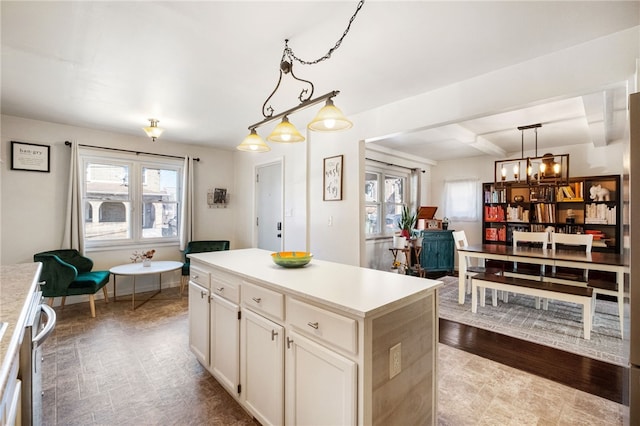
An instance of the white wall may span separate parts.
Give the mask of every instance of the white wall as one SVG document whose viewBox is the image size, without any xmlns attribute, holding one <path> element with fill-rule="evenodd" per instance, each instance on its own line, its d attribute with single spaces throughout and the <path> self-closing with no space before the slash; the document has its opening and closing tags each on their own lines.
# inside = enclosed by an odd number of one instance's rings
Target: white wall
<svg viewBox="0 0 640 426">
<path fill-rule="evenodd" d="M 283 251 L 308 251 L 307 226 L 307 157 L 307 143 L 296 143 L 292 144 L 270 143 L 271 151 L 264 153 L 257 153 L 234 151 L 234 177 L 238 195 L 236 199 L 238 209 L 236 213 L 236 233 L 238 240 L 235 248 L 257 247 L 256 211 L 255 202 L 255 177 L 256 167 L 278 161 L 282 161 L 283 171 Z"/>
<path fill-rule="evenodd" d="M 5 161 L 1 165 L 1 202 L 3 207 L 0 225 L 1 264 L 33 262 L 33 253 L 61 247 L 67 192 L 69 164 L 71 149 L 63 143 L 68 140 L 75 143 L 181 156 L 190 155 L 201 158 L 195 165 L 195 239 L 229 239 L 233 248 L 237 244 L 234 232 L 238 207 L 235 203 L 234 170 L 231 152 L 199 146 L 172 143 L 161 138 L 154 143 L 140 131 L 141 137 L 131 136 L 2 115 L 1 120 L 2 157 Z M 17 141 L 49 145 L 51 157 L 50 173 L 11 170 L 10 151 L 12 141 Z M 88 255 L 94 261 L 95 269 L 107 269 L 114 265 L 129 262 L 129 258 L 134 249 L 92 251 Z M 225 209 L 209 209 L 206 203 L 207 189 L 215 187 L 227 188 L 232 197 L 230 205 Z M 157 251 L 155 258 L 162 260 L 183 260 L 177 244 L 154 247 Z M 123 294 L 128 292 L 128 282 L 118 282 L 118 292 Z M 179 283 L 179 273 L 165 282 Z"/>
</svg>

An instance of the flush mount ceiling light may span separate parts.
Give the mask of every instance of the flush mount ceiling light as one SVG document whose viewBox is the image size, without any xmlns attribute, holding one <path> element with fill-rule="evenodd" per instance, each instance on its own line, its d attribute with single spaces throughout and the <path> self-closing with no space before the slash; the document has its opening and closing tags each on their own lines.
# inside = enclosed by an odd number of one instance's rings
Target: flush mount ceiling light
<svg viewBox="0 0 640 426">
<path fill-rule="evenodd" d="M 364 0 L 359 0 L 355 13 L 351 17 L 343 34 L 331 49 L 322 57 L 313 61 L 305 61 L 296 56 L 293 51 L 288 45 L 289 40 L 285 40 L 285 45 L 280 62 L 279 78 L 275 88 L 263 103 L 262 112 L 264 119 L 248 127 L 250 133 L 236 149 L 243 151 L 256 152 L 265 152 L 271 149 L 258 134 L 256 129 L 268 123 L 281 119 L 281 121 L 267 138 L 268 142 L 289 143 L 301 142 L 306 139 L 289 120 L 289 116 L 294 113 L 325 101 L 325 105 L 307 126 L 309 130 L 324 132 L 345 130 L 353 125 L 334 104 L 333 99 L 340 91 L 332 91 L 313 99 L 314 87 L 313 82 L 296 77 L 293 71 L 293 62 L 296 61 L 304 65 L 311 65 L 321 62 L 330 58 L 334 51 L 338 49 L 348 32 L 353 21 L 364 4 Z M 276 114 L 269 102 L 279 88 L 284 75 L 290 74 L 293 79 L 305 85 L 298 97 L 300 104 L 281 113 Z"/>
<path fill-rule="evenodd" d="M 163 133 L 164 129 L 158 127 L 159 120 L 151 118 L 147 120 L 151 121 L 150 122 L 150 125 L 142 128 L 148 136 L 154 141 Z"/>
</svg>

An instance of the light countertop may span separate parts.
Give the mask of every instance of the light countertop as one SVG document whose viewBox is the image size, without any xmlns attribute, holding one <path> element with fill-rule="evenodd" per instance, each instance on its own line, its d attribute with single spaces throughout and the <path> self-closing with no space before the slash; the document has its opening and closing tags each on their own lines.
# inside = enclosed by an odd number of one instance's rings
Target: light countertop
<svg viewBox="0 0 640 426">
<path fill-rule="evenodd" d="M 221 270 L 234 273 L 256 282 L 261 283 L 280 291 L 331 306 L 342 311 L 346 311 L 357 317 L 367 317 L 403 300 L 421 296 L 441 286 L 441 281 L 422 278 L 314 259 L 307 265 L 301 268 L 284 268 L 273 263 L 270 251 L 258 249 L 241 249 L 235 250 L 189 254 L 190 259 L 203 262 Z"/>
<path fill-rule="evenodd" d="M 37 287 L 41 269 L 41 263 L 25 263 L 27 264 L 6 265 L 0 266 L 0 322 L 8 323 L 0 341 L 0 397 L 6 387 L 10 366 L 19 349 L 20 341 L 24 330 L 29 303 L 33 294 Z"/>
</svg>

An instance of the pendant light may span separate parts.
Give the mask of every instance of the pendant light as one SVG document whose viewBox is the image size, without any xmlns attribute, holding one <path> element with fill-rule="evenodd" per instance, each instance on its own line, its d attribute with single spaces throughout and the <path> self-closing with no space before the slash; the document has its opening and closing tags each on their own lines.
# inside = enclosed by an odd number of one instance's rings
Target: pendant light
<svg viewBox="0 0 640 426">
<path fill-rule="evenodd" d="M 271 142 L 286 143 L 292 143 L 301 142 L 305 140 L 305 139 L 300 133 L 294 125 L 290 123 L 287 116 L 284 116 L 281 123 L 277 125 L 270 135 L 267 137 L 267 141 Z"/>
<path fill-rule="evenodd" d="M 271 150 L 271 149 L 257 133 L 255 129 L 251 129 L 250 134 L 246 136 L 242 142 L 236 149 L 247 152 L 267 152 Z"/>
<path fill-rule="evenodd" d="M 326 102 L 326 106 L 322 107 L 314 119 L 307 125 L 310 130 L 325 132 L 326 131 L 336 131 L 348 129 L 352 127 L 352 122 L 347 119 L 339 108 L 334 105 L 333 101 L 330 97 Z"/>
<path fill-rule="evenodd" d="M 325 132 L 345 130 L 352 127 L 352 123 L 345 117 L 341 110 L 334 105 L 333 98 L 340 93 L 335 90 L 313 99 L 314 87 L 313 82 L 296 77 L 293 70 L 293 62 L 296 61 L 303 65 L 313 65 L 328 59 L 340 46 L 349 31 L 354 20 L 364 4 L 364 0 L 359 0 L 355 12 L 351 17 L 345 30 L 333 47 L 323 56 L 313 61 L 304 60 L 296 56 L 288 44 L 289 39 L 285 39 L 285 45 L 280 62 L 279 78 L 276 86 L 263 104 L 262 111 L 264 120 L 249 126 L 250 133 L 237 148 L 243 151 L 266 152 L 268 147 L 261 138 L 259 145 L 256 138 L 260 138 L 257 134 L 256 129 L 268 123 L 281 119 L 281 121 L 267 138 L 268 142 L 291 143 L 305 141 L 305 137 L 289 122 L 288 116 L 293 113 L 307 108 L 326 100 L 326 105 L 318 112 L 316 116 L 307 126 L 308 130 Z M 302 89 L 298 97 L 300 103 L 296 106 L 274 116 L 274 108 L 268 104 L 279 88 L 284 75 L 290 75 L 298 82 L 302 83 L 307 86 Z"/>
</svg>

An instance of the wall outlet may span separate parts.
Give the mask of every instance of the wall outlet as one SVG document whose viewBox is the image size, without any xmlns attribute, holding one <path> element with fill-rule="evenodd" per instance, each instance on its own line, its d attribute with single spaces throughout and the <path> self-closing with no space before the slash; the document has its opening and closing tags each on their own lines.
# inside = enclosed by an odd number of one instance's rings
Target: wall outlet
<svg viewBox="0 0 640 426">
<path fill-rule="evenodd" d="M 400 373 L 402 368 L 401 365 L 401 343 L 398 343 L 389 349 L 389 377 L 390 379 L 394 377 Z"/>
</svg>

